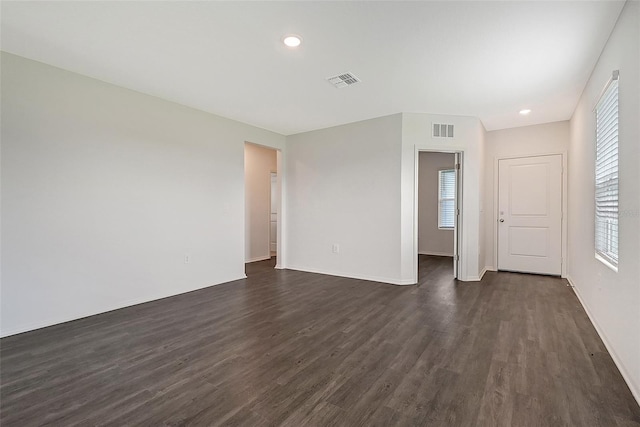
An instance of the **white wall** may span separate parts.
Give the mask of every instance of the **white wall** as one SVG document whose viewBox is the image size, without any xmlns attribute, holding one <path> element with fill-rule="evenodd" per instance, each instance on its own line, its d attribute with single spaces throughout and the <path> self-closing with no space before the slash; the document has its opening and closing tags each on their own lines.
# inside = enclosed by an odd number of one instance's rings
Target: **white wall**
<svg viewBox="0 0 640 427">
<path fill-rule="evenodd" d="M 418 149 L 437 151 L 463 151 L 463 238 L 461 250 L 463 258 L 460 275 L 461 280 L 479 280 L 481 270 L 479 262 L 482 258 L 480 218 L 480 204 L 482 188 L 484 129 L 477 118 L 411 113 L 394 115 L 287 137 L 287 237 L 287 268 L 401 284 L 414 284 L 417 278 L 417 214 L 416 193 Z M 455 124 L 457 136 L 451 140 L 431 139 L 430 129 L 433 122 Z M 332 253 L 332 244 L 340 244 L 340 254 Z"/>
<path fill-rule="evenodd" d="M 249 141 L 284 149 L 283 136 L 118 87 L 9 54 L 2 53 L 2 122 L 1 195 L 2 241 L 1 336 L 8 335 L 244 277 L 244 141 Z M 184 264 L 185 252 L 191 255 L 191 264 Z"/>
<path fill-rule="evenodd" d="M 454 256 L 454 230 L 439 229 L 438 225 L 439 175 L 439 170 L 452 169 L 455 165 L 455 155 L 449 153 L 427 152 L 419 152 L 418 192 L 418 253 L 445 256 Z"/>
<path fill-rule="evenodd" d="M 482 257 L 482 230 L 480 226 L 482 189 L 481 184 L 484 171 L 483 156 L 484 146 L 484 128 L 478 119 L 473 117 L 453 116 L 413 113 L 402 113 L 402 120 L 401 233 L 401 278 L 406 281 L 416 280 L 417 268 L 417 259 L 413 256 L 417 251 L 417 212 L 415 203 L 415 185 L 417 178 L 417 167 L 416 156 L 417 150 L 446 151 L 463 151 L 463 157 L 462 230 L 462 239 L 460 251 L 462 258 L 462 263 L 459 274 L 460 279 L 466 281 L 479 280 L 483 270 L 479 262 Z M 431 137 L 432 123 L 443 123 L 455 125 L 454 139 L 440 139 Z"/>
<path fill-rule="evenodd" d="M 271 172 L 277 172 L 277 153 L 274 149 L 253 144 L 247 143 L 245 147 L 244 173 L 245 179 L 245 262 L 252 262 L 270 258 L 270 227 L 271 195 Z"/>
<path fill-rule="evenodd" d="M 286 164 L 288 201 L 287 268 L 353 277 L 392 283 L 402 283 L 400 273 L 400 167 L 402 116 L 399 114 L 287 137 L 287 160 Z M 332 244 L 339 244 L 340 253 L 332 253 Z"/>
<path fill-rule="evenodd" d="M 483 208 L 484 212 L 485 246 L 485 264 L 489 270 L 495 270 L 497 266 L 495 255 L 497 240 L 496 215 L 494 209 L 497 197 L 496 181 L 497 177 L 497 161 L 501 158 L 521 157 L 548 154 L 567 154 L 569 139 L 569 121 L 558 122 L 486 132 L 486 145 Z"/>
<path fill-rule="evenodd" d="M 587 84 L 570 123 L 571 131 L 569 150 L 569 254 L 568 275 L 576 291 L 636 398 L 640 401 L 640 122 L 640 73 L 639 69 L 640 35 L 640 4 L 636 1 L 628 1 L 625 6 L 606 46 Z M 616 273 L 594 258 L 594 188 L 595 118 L 592 111 L 603 88 L 613 70 L 620 70 L 619 91 L 619 148 L 620 216 L 619 269 Z"/>
</svg>

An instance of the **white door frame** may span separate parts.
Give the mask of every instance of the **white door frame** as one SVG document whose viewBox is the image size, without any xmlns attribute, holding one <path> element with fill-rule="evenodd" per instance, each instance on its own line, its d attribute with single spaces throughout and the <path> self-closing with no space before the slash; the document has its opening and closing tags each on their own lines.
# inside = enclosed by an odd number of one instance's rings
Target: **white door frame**
<svg viewBox="0 0 640 427">
<path fill-rule="evenodd" d="M 275 269 L 284 269 L 286 264 L 285 258 L 286 254 L 286 249 L 285 244 L 286 234 L 284 217 L 286 216 L 285 207 L 285 194 L 284 190 L 285 186 L 284 155 L 282 149 L 277 148 L 267 145 L 257 143 L 246 140 L 243 143 L 255 145 L 276 151 L 276 156 L 277 192 L 279 196 L 278 207 L 277 205 L 278 212 L 276 224 L 277 243 L 276 254 L 276 262 Z M 244 190 L 246 193 L 246 184 L 243 177 Z M 243 229 L 243 235 L 246 228 L 246 223 Z M 244 208 L 246 212 L 247 208 L 245 204 Z"/>
<path fill-rule="evenodd" d="M 279 197 L 277 219 L 276 223 L 277 231 L 276 263 L 275 268 L 278 269 L 285 269 L 285 239 L 284 218 L 286 214 L 284 206 L 285 206 L 285 181 L 283 152 L 279 149 L 275 149 L 277 158 L 277 166 L 276 170 L 277 178 L 277 192 Z"/>
<path fill-rule="evenodd" d="M 498 234 L 499 230 L 497 224 L 499 218 L 498 214 L 499 210 L 499 161 L 503 160 L 535 157 L 555 155 L 560 155 L 562 159 L 562 195 L 561 244 L 561 251 L 562 255 L 561 266 L 561 277 L 566 279 L 567 271 L 567 208 L 568 204 L 567 197 L 567 151 L 561 151 L 559 152 L 544 152 L 532 154 L 494 157 L 494 172 L 493 176 L 494 180 L 493 191 L 494 198 L 493 215 L 493 228 L 494 243 L 493 247 L 494 255 L 495 270 L 497 270 L 498 264 Z"/>
<path fill-rule="evenodd" d="M 418 207 L 419 165 L 419 156 L 420 152 L 435 153 L 443 153 L 454 154 L 460 167 L 456 176 L 456 206 L 458 210 L 458 214 L 456 218 L 456 226 L 454 230 L 455 241 L 454 242 L 454 262 L 456 262 L 454 269 L 457 274 L 456 278 L 459 278 L 461 274 L 461 268 L 463 264 L 463 256 L 461 246 L 463 231 L 463 192 L 464 150 L 448 150 L 432 148 L 421 148 L 415 145 L 414 160 L 414 214 L 413 239 L 414 283 L 418 283 Z"/>
</svg>

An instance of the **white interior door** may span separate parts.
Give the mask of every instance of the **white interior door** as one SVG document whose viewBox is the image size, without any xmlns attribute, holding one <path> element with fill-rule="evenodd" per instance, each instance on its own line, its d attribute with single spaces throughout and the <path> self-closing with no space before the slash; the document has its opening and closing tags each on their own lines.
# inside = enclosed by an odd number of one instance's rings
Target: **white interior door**
<svg viewBox="0 0 640 427">
<path fill-rule="evenodd" d="M 459 229 L 461 224 L 460 220 L 461 204 L 462 184 L 461 157 L 461 153 L 455 153 L 455 177 L 456 189 L 454 207 L 454 254 L 453 258 L 454 268 L 454 278 L 459 278 L 459 265 L 460 259 L 459 252 L 460 248 L 459 241 L 460 236 Z"/>
<path fill-rule="evenodd" d="M 498 229 L 498 269 L 503 270 L 555 275 L 561 275 L 562 261 L 562 233 L 561 229 L 562 215 L 562 155 L 544 156 L 499 160 Z"/>
</svg>

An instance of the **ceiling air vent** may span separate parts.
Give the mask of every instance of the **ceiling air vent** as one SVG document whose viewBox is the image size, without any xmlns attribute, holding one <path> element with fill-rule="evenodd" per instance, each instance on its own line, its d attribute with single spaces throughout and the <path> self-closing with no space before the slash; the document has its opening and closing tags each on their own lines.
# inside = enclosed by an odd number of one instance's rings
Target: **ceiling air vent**
<svg viewBox="0 0 640 427">
<path fill-rule="evenodd" d="M 432 137 L 437 138 L 454 138 L 454 125 L 448 124 L 443 124 L 433 123 L 432 132 Z"/>
<path fill-rule="evenodd" d="M 342 88 L 360 82 L 360 81 L 356 76 L 351 73 L 345 73 L 332 77 L 326 79 L 337 88 Z"/>
</svg>

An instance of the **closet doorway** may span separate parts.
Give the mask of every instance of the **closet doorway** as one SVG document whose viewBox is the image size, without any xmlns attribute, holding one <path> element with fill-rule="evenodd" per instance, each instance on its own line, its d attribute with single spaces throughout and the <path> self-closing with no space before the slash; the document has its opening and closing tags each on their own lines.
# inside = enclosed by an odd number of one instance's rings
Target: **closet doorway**
<svg viewBox="0 0 640 427">
<path fill-rule="evenodd" d="M 440 273 L 450 274 L 453 278 L 457 278 L 459 273 L 459 246 L 460 235 L 459 231 L 461 206 L 461 179 L 460 154 L 452 152 L 418 151 L 417 198 L 417 217 L 418 279 L 419 283 L 436 270 Z"/>
<path fill-rule="evenodd" d="M 271 260 L 272 264 L 276 265 L 278 255 L 281 251 L 279 239 L 280 231 L 281 181 L 278 169 L 280 153 L 276 149 L 246 142 L 244 152 L 245 198 L 245 263 Z"/>
</svg>

